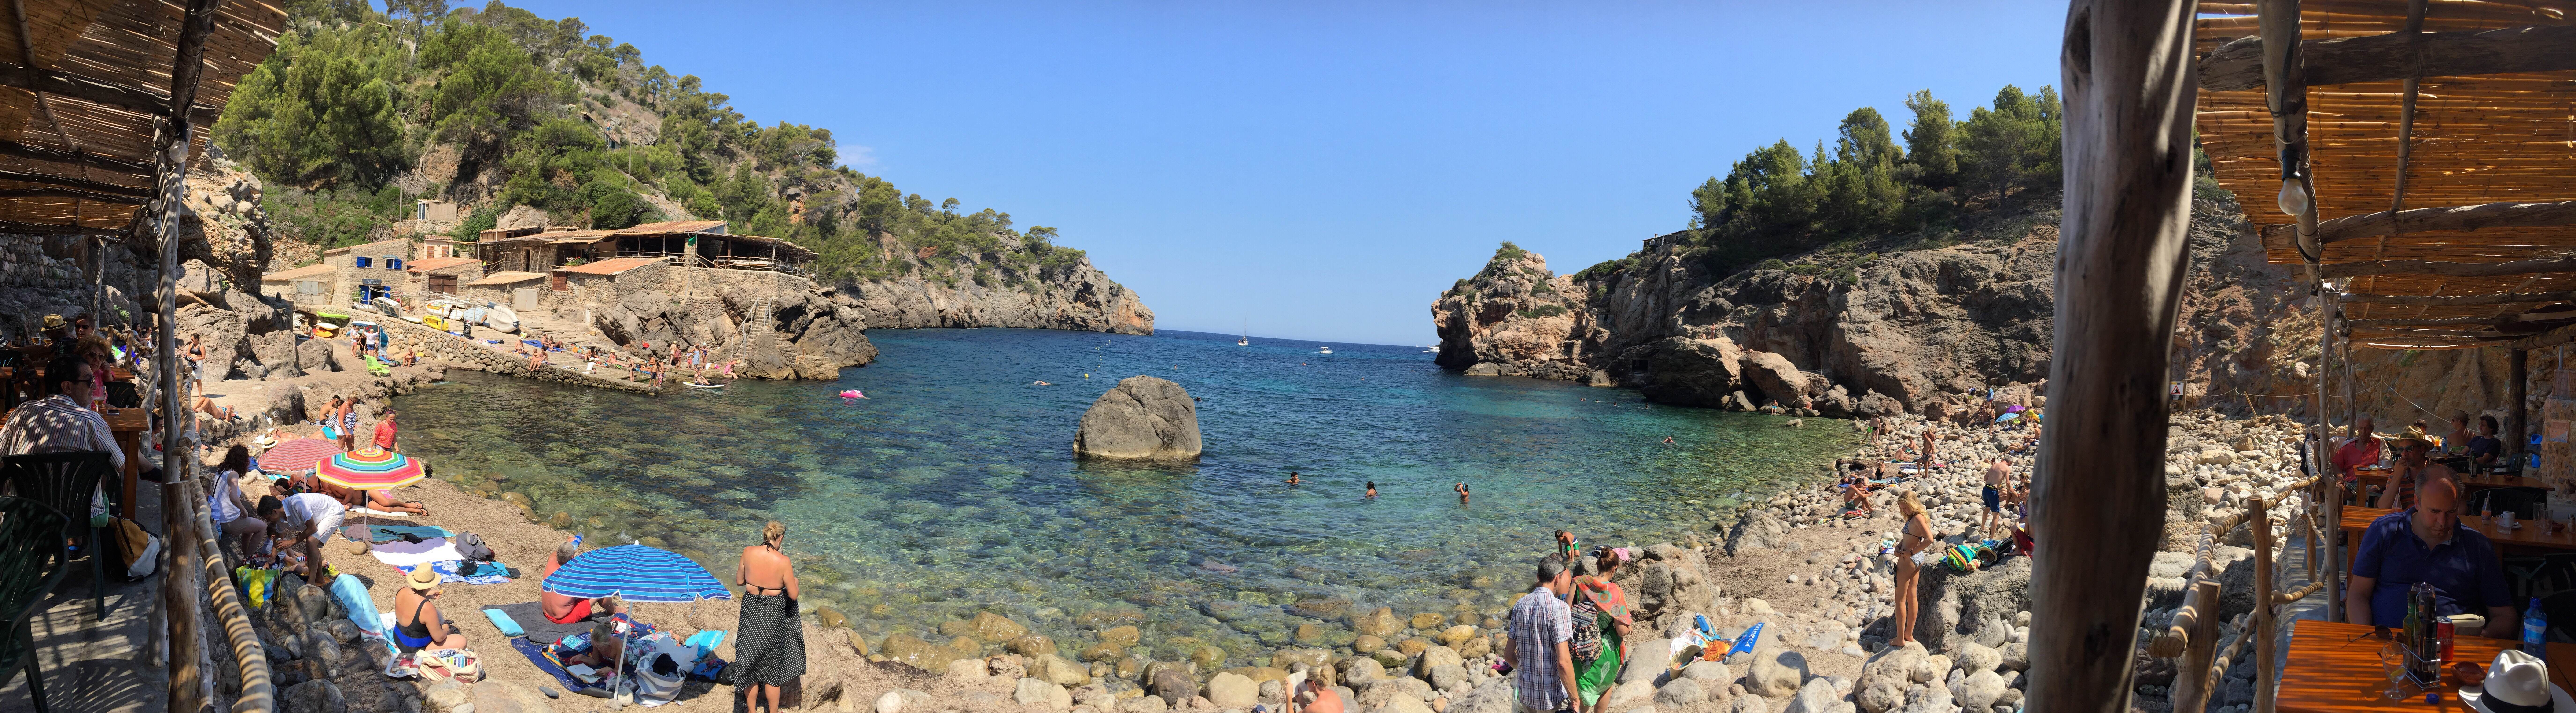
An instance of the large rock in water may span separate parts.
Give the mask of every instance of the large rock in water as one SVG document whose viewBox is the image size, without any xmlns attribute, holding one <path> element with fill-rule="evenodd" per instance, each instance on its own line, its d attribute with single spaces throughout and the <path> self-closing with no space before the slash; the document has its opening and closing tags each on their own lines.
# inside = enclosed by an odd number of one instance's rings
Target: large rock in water
<svg viewBox="0 0 2576 713">
<path fill-rule="evenodd" d="M 1193 399 L 1177 384 L 1157 377 L 1137 376 L 1121 380 L 1118 386 L 1103 394 L 1083 416 L 1072 446 L 1077 456 L 1121 459 L 1155 459 L 1194 460 L 1201 455 L 1202 442 Z"/>
<path fill-rule="evenodd" d="M 1709 407 L 1724 407 L 1731 394 L 1742 387 L 1741 350 L 1724 335 L 1705 339 L 1670 337 L 1655 344 L 1647 382 L 1641 390 L 1647 399 L 1660 403 Z"/>
</svg>

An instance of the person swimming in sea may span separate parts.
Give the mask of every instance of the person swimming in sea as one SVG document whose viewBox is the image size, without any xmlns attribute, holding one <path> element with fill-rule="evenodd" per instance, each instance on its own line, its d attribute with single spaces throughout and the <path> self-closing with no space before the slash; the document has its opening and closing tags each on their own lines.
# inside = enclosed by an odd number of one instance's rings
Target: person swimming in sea
<svg viewBox="0 0 2576 713">
<path fill-rule="evenodd" d="M 1661 441 L 1661 445 L 1675 445 L 1675 440 L 1673 436 L 1668 435 L 1666 438 Z"/>
<path fill-rule="evenodd" d="M 1458 495 L 1462 504 L 1468 503 L 1470 496 L 1470 490 L 1467 484 L 1462 481 L 1454 485 L 1454 490 Z"/>
<path fill-rule="evenodd" d="M 1052 385 L 1048 382 L 1043 380 L 1033 381 L 1033 385 L 1042 386 L 1047 386 Z"/>
<path fill-rule="evenodd" d="M 1370 498 L 1374 498 L 1378 495 L 1376 486 L 1374 481 L 1367 481 L 1365 493 L 1365 497 Z"/>
<path fill-rule="evenodd" d="M 1300 478 L 1298 473 L 1292 470 L 1285 481 L 1287 485 L 1295 486 L 1300 484 Z"/>
</svg>

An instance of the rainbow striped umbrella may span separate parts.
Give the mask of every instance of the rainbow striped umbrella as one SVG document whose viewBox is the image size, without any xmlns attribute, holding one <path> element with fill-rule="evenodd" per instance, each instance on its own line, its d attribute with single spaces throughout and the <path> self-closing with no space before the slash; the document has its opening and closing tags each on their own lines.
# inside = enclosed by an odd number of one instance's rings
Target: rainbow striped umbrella
<svg viewBox="0 0 2576 713">
<path fill-rule="evenodd" d="M 685 603 L 701 599 L 732 599 L 730 591 L 702 566 L 687 557 L 668 551 L 641 545 L 621 545 L 584 553 L 558 568 L 541 582 L 541 589 L 546 592 L 581 598 L 597 598 L 614 595 L 631 602 Z"/>
<path fill-rule="evenodd" d="M 322 462 L 341 452 L 337 443 L 330 440 L 307 438 L 297 438 L 280 443 L 264 452 L 258 458 L 260 470 L 267 473 L 284 475 L 313 470 Z"/>
<path fill-rule="evenodd" d="M 321 479 L 343 487 L 359 490 L 391 489 L 406 486 L 422 479 L 425 473 L 420 462 L 401 454 L 369 447 L 359 450 L 335 455 L 319 464 L 316 472 Z"/>
</svg>

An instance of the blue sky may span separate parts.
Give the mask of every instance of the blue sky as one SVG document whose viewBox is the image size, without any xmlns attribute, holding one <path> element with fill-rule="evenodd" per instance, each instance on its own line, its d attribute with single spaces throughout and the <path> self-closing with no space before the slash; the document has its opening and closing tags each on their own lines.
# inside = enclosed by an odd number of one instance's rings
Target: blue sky
<svg viewBox="0 0 2576 713">
<path fill-rule="evenodd" d="M 1248 317 L 1254 337 L 1414 345 L 1435 341 L 1427 307 L 1453 280 L 1473 274 L 1504 239 L 1544 255 L 1560 274 L 1628 253 L 1644 238 L 1687 226 L 1687 191 L 1757 146 L 1783 138 L 1807 150 L 1857 106 L 1873 106 L 1901 125 L 1905 93 L 1929 88 L 1962 118 L 2004 84 L 2055 85 L 2064 3 L 1976 2 L 1639 3 L 1589 2 L 678 3 L 526 0 L 521 5 L 545 17 L 575 16 L 678 74 L 696 74 L 750 118 L 830 128 L 852 168 L 885 177 L 907 192 L 1010 213 L 1019 226 L 1053 225 L 1114 279 L 1138 291 L 1165 329 L 1234 332 Z"/>
</svg>

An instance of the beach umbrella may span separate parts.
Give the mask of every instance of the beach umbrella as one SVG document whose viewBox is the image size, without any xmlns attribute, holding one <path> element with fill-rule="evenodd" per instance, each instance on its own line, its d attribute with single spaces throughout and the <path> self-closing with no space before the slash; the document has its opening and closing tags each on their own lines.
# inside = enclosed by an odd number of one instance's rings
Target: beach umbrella
<svg viewBox="0 0 2576 713">
<path fill-rule="evenodd" d="M 580 598 L 598 598 L 615 595 L 627 601 L 669 603 L 691 602 L 700 599 L 732 599 L 731 594 L 718 579 L 695 561 L 670 551 L 639 545 L 622 545 L 588 552 L 563 565 L 540 583 L 544 592 Z"/>
<path fill-rule="evenodd" d="M 400 454 L 372 447 L 334 455 L 317 465 L 316 475 L 325 481 L 344 487 L 357 490 L 373 490 L 397 488 L 412 484 L 424 477 L 424 469 L 419 461 Z"/>
<path fill-rule="evenodd" d="M 322 462 L 341 452 L 337 443 L 329 440 L 308 438 L 298 438 L 285 441 L 262 453 L 258 458 L 260 470 L 274 474 L 288 474 L 313 470 Z"/>
</svg>

